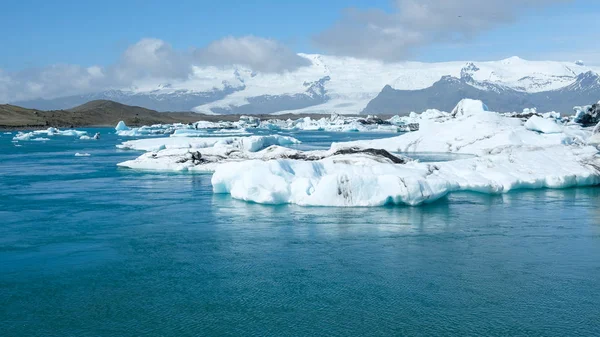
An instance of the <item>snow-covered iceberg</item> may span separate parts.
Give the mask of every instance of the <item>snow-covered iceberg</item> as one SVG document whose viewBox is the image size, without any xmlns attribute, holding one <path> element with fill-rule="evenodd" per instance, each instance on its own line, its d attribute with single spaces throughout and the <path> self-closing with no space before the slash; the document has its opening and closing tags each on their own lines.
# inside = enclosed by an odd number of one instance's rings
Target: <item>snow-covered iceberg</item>
<svg viewBox="0 0 600 337">
<path fill-rule="evenodd" d="M 144 151 L 158 151 L 166 149 L 196 149 L 216 146 L 217 147 L 229 147 L 242 149 L 249 151 L 254 152 L 272 145 L 289 145 L 298 144 L 301 142 L 293 137 L 277 135 L 268 135 L 266 136 L 232 137 L 211 137 L 207 138 L 183 137 L 153 138 L 126 141 L 118 145 L 117 148 Z"/>
<path fill-rule="evenodd" d="M 129 130 L 129 128 L 125 123 L 124 121 L 119 121 L 115 128 L 116 131 L 124 131 Z"/>
<path fill-rule="evenodd" d="M 504 193 L 515 189 L 530 188 L 559 188 L 600 184 L 600 160 L 595 149 L 590 147 L 580 148 L 562 146 L 548 149 L 521 148 L 517 149 L 506 149 L 502 153 L 476 158 L 439 163 L 426 163 L 410 162 L 406 164 L 377 163 L 367 160 L 338 160 L 329 158 L 315 162 L 288 160 L 261 161 L 257 160 L 227 163 L 217 166 L 212 179 L 214 193 L 229 193 L 233 198 L 260 203 L 275 204 L 290 203 L 309 206 L 379 206 L 389 204 L 400 204 L 415 205 L 436 200 L 453 191 L 473 191 L 487 193 Z"/>
</svg>

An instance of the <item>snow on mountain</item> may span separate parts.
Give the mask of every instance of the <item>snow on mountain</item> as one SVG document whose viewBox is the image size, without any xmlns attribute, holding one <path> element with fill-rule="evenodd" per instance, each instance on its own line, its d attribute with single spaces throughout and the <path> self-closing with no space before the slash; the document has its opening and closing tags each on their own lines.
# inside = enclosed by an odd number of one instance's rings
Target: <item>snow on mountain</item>
<svg viewBox="0 0 600 337">
<path fill-rule="evenodd" d="M 573 85 L 581 74 L 600 70 L 586 66 L 580 62 L 530 61 L 515 57 L 498 61 L 480 62 L 467 62 L 463 61 L 434 63 L 412 62 L 385 63 L 380 61 L 313 54 L 298 54 L 311 61 L 312 65 L 299 68 L 293 72 L 271 73 L 254 72 L 243 66 L 221 67 L 194 67 L 192 74 L 187 79 L 166 81 L 160 79 L 136 83 L 131 87 L 84 95 L 15 103 L 23 106 L 42 109 L 69 108 L 90 99 L 110 99 L 123 103 L 143 106 L 161 111 L 186 110 L 214 114 L 241 113 L 327 113 L 358 114 L 387 87 L 395 90 L 416 91 L 430 88 L 444 76 L 460 79 L 468 85 L 481 91 L 490 91 L 499 94 L 510 91 L 532 94 L 561 89 Z M 453 97 L 449 104 L 454 104 L 457 100 Z"/>
</svg>

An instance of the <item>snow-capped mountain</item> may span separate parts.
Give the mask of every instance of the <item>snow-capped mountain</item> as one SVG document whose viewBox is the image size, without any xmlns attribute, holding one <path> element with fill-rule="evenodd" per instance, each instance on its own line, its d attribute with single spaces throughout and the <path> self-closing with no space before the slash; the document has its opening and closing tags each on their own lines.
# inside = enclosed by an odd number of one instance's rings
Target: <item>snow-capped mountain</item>
<svg viewBox="0 0 600 337">
<path fill-rule="evenodd" d="M 42 109 L 55 109 L 68 108 L 95 99 L 107 99 L 126 104 L 141 106 L 161 111 L 176 111 L 191 110 L 207 114 L 300 113 L 331 113 L 356 114 L 361 112 L 402 114 L 427 108 L 450 109 L 460 99 L 466 97 L 481 99 L 497 111 L 519 111 L 527 107 L 536 107 L 541 110 L 570 111 L 572 106 L 585 104 L 600 99 L 600 90 L 596 68 L 588 67 L 581 62 L 529 61 L 514 57 L 498 61 L 484 62 L 450 62 L 432 63 L 412 62 L 384 63 L 379 61 L 311 54 L 298 54 L 312 62 L 310 66 L 302 67 L 292 72 L 276 73 L 258 73 L 240 66 L 220 68 L 212 67 L 195 67 L 193 74 L 184 80 L 171 81 L 167 84 L 146 82 L 131 88 L 123 88 L 90 94 L 13 103 L 27 107 Z"/>
</svg>

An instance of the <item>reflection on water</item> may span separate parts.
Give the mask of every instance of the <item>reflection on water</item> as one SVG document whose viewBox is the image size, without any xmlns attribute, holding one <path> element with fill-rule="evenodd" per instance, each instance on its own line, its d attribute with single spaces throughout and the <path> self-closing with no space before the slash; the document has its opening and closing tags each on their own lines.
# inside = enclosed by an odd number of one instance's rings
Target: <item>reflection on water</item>
<svg viewBox="0 0 600 337">
<path fill-rule="evenodd" d="M 599 188 L 522 191 L 499 195 L 456 192 L 432 204 L 415 207 L 340 208 L 258 205 L 211 193 L 210 175 L 139 172 L 116 168 L 114 163 L 138 156 L 137 152 L 113 150 L 117 139 L 101 130 L 103 143 L 56 138 L 42 146 L 26 144 L 19 149 L 0 138 L 0 150 L 10 156 L 0 162 L 0 329 L 6 336 L 55 335 L 357 335 L 599 335 L 600 232 Z M 77 151 L 93 154 L 86 158 L 71 156 Z M 304 143 L 311 146 L 307 135 Z"/>
</svg>

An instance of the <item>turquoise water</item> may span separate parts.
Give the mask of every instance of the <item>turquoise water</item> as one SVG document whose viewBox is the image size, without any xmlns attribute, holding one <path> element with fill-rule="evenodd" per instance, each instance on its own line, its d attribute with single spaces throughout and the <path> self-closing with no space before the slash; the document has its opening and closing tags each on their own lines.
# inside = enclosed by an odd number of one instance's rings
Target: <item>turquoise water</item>
<svg viewBox="0 0 600 337">
<path fill-rule="evenodd" d="M 116 150 L 118 138 L 103 128 L 101 141 L 84 141 L 60 136 L 44 143 L 24 142 L 16 148 L 8 135 L 0 135 L 0 336 L 78 336 L 327 335 L 464 335 L 583 336 L 600 335 L 600 188 L 524 191 L 494 196 L 470 193 L 453 194 L 433 204 L 420 207 L 341 208 L 306 208 L 294 206 L 268 206 L 235 201 L 225 195 L 212 195 L 209 175 L 139 172 L 115 167 L 117 162 L 137 157 L 138 152 Z M 383 135 L 302 133 L 305 147 L 320 147 L 347 137 L 379 137 Z M 74 157 L 74 152 L 90 152 L 90 157 Z"/>
</svg>

